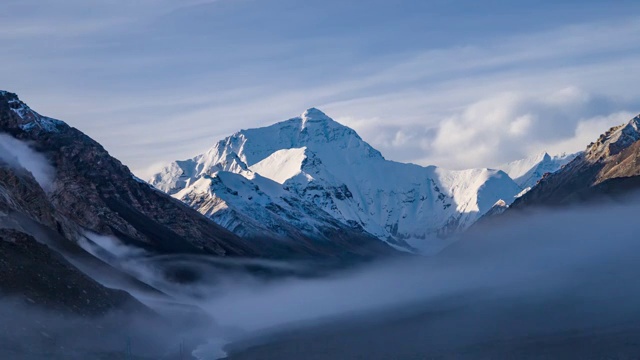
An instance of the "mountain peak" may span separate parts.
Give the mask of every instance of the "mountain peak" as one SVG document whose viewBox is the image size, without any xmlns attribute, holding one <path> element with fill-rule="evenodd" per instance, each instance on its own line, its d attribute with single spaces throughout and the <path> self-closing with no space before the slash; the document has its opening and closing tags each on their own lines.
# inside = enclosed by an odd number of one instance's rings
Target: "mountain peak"
<svg viewBox="0 0 640 360">
<path fill-rule="evenodd" d="M 4 108 L 8 109 L 18 116 L 19 120 L 15 124 L 25 131 L 30 131 L 36 129 L 40 129 L 49 132 L 57 131 L 59 125 L 65 124 L 61 121 L 43 116 L 40 115 L 34 111 L 25 103 L 20 100 L 17 94 L 8 91 L 0 90 L 0 111 Z"/>
<path fill-rule="evenodd" d="M 9 95 L 10 96 L 17 97 L 17 95 L 8 91 L 4 90 L 0 90 L 0 96 L 5 96 Z"/>
<path fill-rule="evenodd" d="M 314 107 L 312 107 L 308 109 L 300 116 L 304 119 L 311 120 L 330 120 L 332 119 L 328 116 L 322 111 Z"/>
<path fill-rule="evenodd" d="M 634 127 L 637 131 L 640 127 L 640 114 L 639 114 L 633 118 L 630 122 L 629 125 Z"/>
<path fill-rule="evenodd" d="M 567 164 L 575 158 L 578 154 L 571 154 L 551 155 L 545 151 L 530 157 L 498 166 L 498 168 L 504 171 L 520 186 L 525 189 L 529 187 L 533 187 L 543 174 L 548 172 L 552 173 L 558 170 L 563 166 Z"/>
<path fill-rule="evenodd" d="M 8 91 L 2 90 L 0 90 L 0 98 L 5 101 L 9 104 L 11 104 L 11 106 L 9 107 L 15 108 L 19 106 L 22 107 L 26 107 L 26 103 L 25 105 L 19 98 L 17 94 Z"/>
<path fill-rule="evenodd" d="M 619 153 L 640 139 L 640 115 L 638 115 L 625 124 L 613 127 L 599 137 L 599 139 L 594 143 L 590 144 L 586 152 L 588 160 L 595 161 L 600 160 Z"/>
<path fill-rule="evenodd" d="M 543 152 L 536 153 L 536 154 L 529 157 L 521 160 L 516 160 L 519 161 L 526 160 L 538 162 L 547 162 L 552 160 L 552 156 L 546 151 L 541 151 Z"/>
<path fill-rule="evenodd" d="M 334 121 L 330 117 L 320 110 L 314 107 L 313 107 L 306 110 L 300 117 L 302 120 L 302 125 L 303 129 L 308 123 L 318 123 L 323 122 Z"/>
</svg>

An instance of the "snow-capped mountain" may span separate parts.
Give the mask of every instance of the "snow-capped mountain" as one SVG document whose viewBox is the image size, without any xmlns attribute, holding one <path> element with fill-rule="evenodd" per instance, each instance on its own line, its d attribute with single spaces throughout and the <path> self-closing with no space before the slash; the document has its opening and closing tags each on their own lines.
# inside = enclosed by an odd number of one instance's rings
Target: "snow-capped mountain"
<svg viewBox="0 0 640 360">
<path fill-rule="evenodd" d="M 505 172 L 523 189 L 529 189 L 536 185 L 537 181 L 541 179 L 545 173 L 553 173 L 557 171 L 577 157 L 580 153 L 556 155 L 552 156 L 545 152 L 538 154 L 530 157 L 505 164 L 497 167 Z"/>
<path fill-rule="evenodd" d="M 329 246 L 310 246 L 297 237 L 295 242 L 286 243 L 268 234 L 261 234 L 261 242 L 249 242 L 206 218 L 196 211 L 132 175 L 128 168 L 109 155 L 102 146 L 84 134 L 61 121 L 42 116 L 31 109 L 14 94 L 0 91 L 0 132 L 11 134 L 10 138 L 36 145 L 39 154 L 50 159 L 56 179 L 45 179 L 41 185 L 50 197 L 57 212 L 66 219 L 60 222 L 60 228 L 70 233 L 82 233 L 87 230 L 100 235 L 116 236 L 123 241 L 155 253 L 192 253 L 222 256 L 265 257 L 279 258 L 283 257 L 336 256 L 369 257 L 388 253 L 393 250 L 368 234 L 359 237 L 355 230 L 340 229 L 340 235 L 357 239 L 346 246 L 340 246 L 340 253 Z M 239 189 L 242 183 L 224 179 L 226 184 L 233 184 L 229 192 L 246 194 L 258 183 L 263 189 L 268 187 L 257 179 L 248 189 Z M 295 203 L 287 209 L 287 204 L 281 202 L 273 205 L 289 211 L 290 217 L 301 216 L 295 211 Z M 243 171 L 232 165 L 243 163 L 230 157 L 226 162 L 232 171 Z M 256 219 L 254 211 L 253 217 L 242 220 L 240 225 L 249 227 Z M 6 193 L 0 185 L 0 204 Z M 185 193 L 183 197 L 199 201 L 195 196 Z M 333 236 L 330 230 L 322 229 L 326 234 L 339 239 L 339 235 Z M 279 225 L 292 227 L 290 223 L 282 220 Z M 295 234 L 292 228 L 280 231 Z M 234 173 L 228 174 L 242 179 L 246 178 Z M 3 151 L 0 142 L 0 159 Z M 44 171 L 35 171 L 36 176 Z M 203 177 L 199 183 L 207 182 Z M 219 216 L 225 213 L 216 211 Z"/>
<path fill-rule="evenodd" d="M 386 160 L 381 153 L 362 140 L 355 131 L 336 122 L 319 110 L 311 108 L 298 117 L 263 128 L 243 130 L 220 141 L 208 151 L 189 160 L 172 162 L 148 181 L 156 187 L 187 203 L 234 232 L 244 235 L 255 234 L 265 230 L 286 236 L 289 225 L 312 239 L 325 229 L 360 229 L 396 247 L 426 251 L 442 246 L 446 236 L 465 229 L 491 208 L 499 199 L 510 203 L 522 189 L 504 171 L 487 169 L 452 171 L 432 166 L 425 167 Z"/>
</svg>

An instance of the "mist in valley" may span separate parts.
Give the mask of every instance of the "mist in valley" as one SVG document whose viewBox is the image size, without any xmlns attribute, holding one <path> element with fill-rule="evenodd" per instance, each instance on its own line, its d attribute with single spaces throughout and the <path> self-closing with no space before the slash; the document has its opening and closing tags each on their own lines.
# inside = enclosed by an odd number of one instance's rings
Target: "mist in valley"
<svg viewBox="0 0 640 360">
<path fill-rule="evenodd" d="M 508 222 L 498 218 L 491 226 L 480 224 L 443 252 L 431 258 L 410 257 L 381 262 L 318 279 L 305 280 L 291 279 L 269 284 L 232 282 L 221 295 L 207 300 L 201 306 L 222 324 L 232 325 L 261 336 L 243 344 L 258 347 L 264 343 L 284 341 L 286 345 L 269 357 L 269 347 L 262 349 L 264 358 L 295 358 L 295 347 L 320 355 L 310 358 L 353 358 L 357 355 L 366 358 L 409 358 L 431 355 L 463 357 L 469 347 L 486 346 L 468 354 L 470 358 L 504 356 L 503 350 L 519 357 L 536 356 L 545 351 L 544 341 L 559 342 L 551 347 L 560 352 L 551 355 L 568 357 L 577 341 L 592 336 L 606 340 L 605 333 L 613 336 L 610 343 L 594 344 L 588 351 L 626 349 L 620 344 L 638 334 L 640 316 L 637 312 L 640 290 L 636 277 L 640 268 L 640 246 L 637 236 L 640 225 L 637 221 L 638 205 L 605 203 L 596 206 L 553 210 L 543 209 L 510 214 Z M 529 347 L 531 341 L 542 341 L 539 347 Z M 638 353 L 640 344 L 632 343 L 633 353 Z M 230 346 L 230 350 L 242 352 L 241 347 Z"/>
<path fill-rule="evenodd" d="M 407 255 L 364 263 L 345 269 L 329 271 L 314 263 L 177 255 L 155 256 L 127 245 L 115 238 L 86 233 L 78 244 L 100 259 L 151 286 L 157 293 L 145 292 L 118 281 L 103 285 L 125 289 L 154 311 L 154 315 L 137 318 L 114 314 L 93 320 L 33 312 L 15 300 L 2 306 L 4 330 L 37 327 L 38 343 L 49 341 L 68 350 L 81 345 L 122 354 L 128 341 L 134 344 L 132 352 L 144 358 L 177 358 L 183 341 L 198 359 L 289 359 L 392 358 L 406 359 L 432 356 L 459 358 L 527 357 L 550 351 L 551 358 L 573 356 L 577 345 L 592 355 L 616 349 L 637 354 L 640 347 L 633 339 L 640 333 L 640 286 L 636 280 L 640 269 L 640 251 L 637 195 L 623 203 L 603 202 L 589 207 L 519 211 L 479 224 L 438 255 L 427 257 Z M 16 332 L 6 340 L 15 346 L 33 341 L 19 338 Z"/>
<path fill-rule="evenodd" d="M 337 342 L 333 347 L 334 354 L 323 358 L 340 358 L 339 354 L 351 349 L 354 354 L 368 354 L 369 344 L 384 343 L 383 358 L 396 354 L 403 358 L 407 349 L 415 353 L 463 354 L 464 349 L 481 344 L 502 344 L 510 349 L 537 338 L 560 340 L 568 336 L 583 336 L 620 331 L 624 334 L 634 332 L 640 318 L 637 312 L 640 290 L 636 277 L 640 270 L 640 244 L 637 240 L 639 225 L 636 219 L 640 207 L 632 201 L 623 204 L 604 201 L 586 208 L 542 209 L 511 213 L 507 222 L 497 217 L 491 225 L 479 224 L 444 251 L 434 257 L 405 256 L 363 264 L 349 269 L 314 275 L 308 263 L 282 263 L 273 261 L 215 260 L 184 256 L 147 259 L 143 262 L 126 260 L 128 269 L 138 268 L 137 274 L 147 274 L 145 280 L 179 300 L 202 309 L 215 320 L 216 328 L 204 335 L 218 348 L 225 343 L 230 353 L 242 353 L 244 347 L 254 347 L 276 341 L 304 341 L 304 335 L 318 331 Z M 180 282 L 170 281 L 167 269 L 176 269 L 192 275 Z"/>
</svg>

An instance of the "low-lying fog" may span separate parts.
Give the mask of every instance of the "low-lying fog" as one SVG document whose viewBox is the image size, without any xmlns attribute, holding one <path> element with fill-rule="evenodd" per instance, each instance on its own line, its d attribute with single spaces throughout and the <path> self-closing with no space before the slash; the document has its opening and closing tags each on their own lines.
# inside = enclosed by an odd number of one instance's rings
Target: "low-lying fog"
<svg viewBox="0 0 640 360">
<path fill-rule="evenodd" d="M 401 258 L 394 261 L 374 263 L 355 270 L 339 272 L 319 279 L 290 279 L 265 283 L 250 279 L 234 279 L 218 286 L 213 296 L 200 303 L 221 324 L 239 328 L 245 331 L 265 333 L 269 329 L 286 332 L 286 326 L 308 326 L 315 323 L 334 322 L 333 331 L 339 331 L 339 326 L 346 326 L 342 319 L 365 320 L 375 328 L 375 316 L 383 317 L 382 323 L 388 323 L 394 319 L 430 312 L 435 316 L 421 318 L 426 322 L 438 319 L 435 327 L 418 327 L 412 322 L 406 322 L 407 328 L 421 333 L 412 340 L 425 342 L 429 338 L 439 346 L 448 341 L 455 347 L 489 341 L 590 329 L 640 324 L 640 282 L 636 279 L 640 271 L 639 205 L 602 204 L 583 209 L 543 210 L 524 213 L 492 226 L 479 226 L 458 243 L 433 258 Z M 407 347 L 402 339 L 384 337 L 385 347 Z M 399 326 L 386 335 L 407 336 Z M 355 330 L 341 337 L 357 336 Z M 372 346 L 368 341 L 353 346 Z"/>
<path fill-rule="evenodd" d="M 222 357 L 221 346 L 227 343 L 231 358 L 291 359 L 300 358 L 423 358 L 428 354 L 465 354 L 466 349 L 480 344 L 517 343 L 520 351 L 537 353 L 544 350 L 548 339 L 570 343 L 566 355 L 573 353 L 576 337 L 629 332 L 640 326 L 640 281 L 640 229 L 638 200 L 625 204 L 604 203 L 586 208 L 526 211 L 472 230 L 459 241 L 435 257 L 406 256 L 312 277 L 308 264 L 282 263 L 264 261 L 216 260 L 184 256 L 151 258 L 102 237 L 93 237 L 89 249 L 103 248 L 120 258 L 111 261 L 185 303 L 199 306 L 220 325 L 199 332 L 212 343 L 196 352 L 202 360 Z M 181 286 L 167 282 L 167 268 L 180 271 Z M 287 276 L 264 275 L 264 271 L 243 271 L 243 264 L 255 269 L 269 269 Z M 524 339 L 544 339 L 536 346 L 522 347 Z M 638 354 L 640 344 L 625 350 Z M 298 268 L 305 276 L 293 276 Z M 268 347 L 271 342 L 282 343 L 277 347 Z M 145 303 L 153 305 L 152 299 L 142 298 Z M 258 347 L 244 351 L 247 345 Z M 324 341 L 308 341 L 315 337 Z"/>
</svg>

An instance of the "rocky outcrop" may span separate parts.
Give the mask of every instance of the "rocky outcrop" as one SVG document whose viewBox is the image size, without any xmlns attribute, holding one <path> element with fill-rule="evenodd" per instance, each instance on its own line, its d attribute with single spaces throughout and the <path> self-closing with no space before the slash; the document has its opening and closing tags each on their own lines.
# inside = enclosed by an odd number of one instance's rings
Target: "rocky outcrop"
<svg viewBox="0 0 640 360">
<path fill-rule="evenodd" d="M 44 155 L 55 168 L 55 180 L 48 197 L 58 216 L 63 217 L 85 229 L 102 234 L 112 234 L 134 245 L 159 253 L 207 253 L 222 256 L 248 256 L 257 255 L 248 243 L 207 219 L 176 200 L 156 190 L 133 176 L 127 167 L 113 157 L 99 144 L 78 130 L 60 121 L 40 115 L 21 102 L 15 94 L 0 91 L 0 130 L 19 140 L 26 141 L 38 152 Z M 74 229 L 64 226 L 64 231 L 73 233 Z"/>
<path fill-rule="evenodd" d="M 149 344 L 163 343 L 201 326 L 211 327 L 210 319 L 197 309 L 187 306 L 183 311 L 186 319 L 193 313 L 197 321 L 174 319 L 162 308 L 152 310 L 134 298 L 170 301 L 170 297 L 118 266 L 117 262 L 104 261 L 83 248 L 78 240 L 87 241 L 86 234 L 114 235 L 123 242 L 144 249 L 143 253 L 151 255 L 164 253 L 207 254 L 218 256 L 256 256 L 260 254 L 256 248 L 188 207 L 135 178 L 125 166 L 110 156 L 104 148 L 84 134 L 60 121 L 42 116 L 33 111 L 14 94 L 0 91 L 0 319 L 0 358 L 15 359 L 54 359 L 123 358 L 123 345 L 127 337 L 146 338 Z M 168 349 L 155 349 L 163 354 Z M 148 358 L 160 359 L 156 354 Z"/>
<path fill-rule="evenodd" d="M 557 172 L 543 177 L 535 187 L 514 202 L 511 208 L 516 209 L 532 206 L 562 205 L 580 201 L 584 201 L 619 195 L 640 189 L 640 144 L 640 116 L 636 116 L 628 124 L 613 127 L 605 133 L 595 142 L 590 144 L 584 153 L 580 155 Z"/>
<path fill-rule="evenodd" d="M 12 211 L 17 211 L 23 213 L 45 225 L 54 228 L 56 227 L 55 211 L 43 189 L 39 186 L 31 174 L 27 171 L 23 169 L 16 169 L 0 159 L 0 211 L 5 212 Z"/>
</svg>

